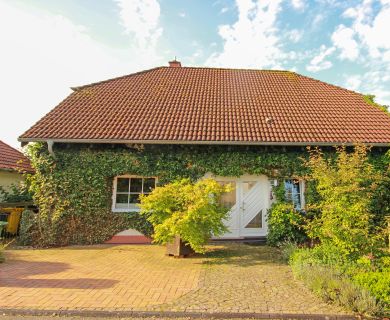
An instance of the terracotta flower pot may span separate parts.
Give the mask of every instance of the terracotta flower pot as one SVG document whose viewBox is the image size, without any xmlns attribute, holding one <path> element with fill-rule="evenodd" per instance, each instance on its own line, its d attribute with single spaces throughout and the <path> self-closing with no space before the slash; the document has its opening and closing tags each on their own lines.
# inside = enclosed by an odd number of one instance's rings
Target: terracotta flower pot
<svg viewBox="0 0 390 320">
<path fill-rule="evenodd" d="M 188 245 L 183 241 L 179 235 L 177 235 L 174 240 L 170 243 L 167 244 L 167 250 L 166 255 L 169 256 L 173 256 L 177 258 L 181 258 L 194 254 L 194 250 Z"/>
</svg>

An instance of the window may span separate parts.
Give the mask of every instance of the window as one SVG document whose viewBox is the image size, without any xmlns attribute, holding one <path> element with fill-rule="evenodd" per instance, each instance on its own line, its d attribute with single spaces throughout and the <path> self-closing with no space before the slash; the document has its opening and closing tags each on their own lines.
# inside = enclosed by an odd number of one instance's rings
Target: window
<svg viewBox="0 0 390 320">
<path fill-rule="evenodd" d="M 226 192 L 222 193 L 220 200 L 220 204 L 222 205 L 226 208 L 230 210 L 236 203 L 236 192 L 235 188 L 231 188 L 233 189 L 229 192 Z M 220 181 L 219 184 L 223 186 L 232 185 L 230 186 L 235 186 L 235 182 L 233 181 Z"/>
<path fill-rule="evenodd" d="M 256 215 L 245 227 L 246 228 L 262 228 L 262 222 L 263 210 L 260 210 Z"/>
<path fill-rule="evenodd" d="M 140 201 L 140 194 L 149 194 L 155 187 L 156 183 L 156 179 L 152 177 L 141 177 L 125 176 L 121 176 L 114 179 L 114 188 L 113 207 L 113 211 L 135 211 L 139 210 L 138 205 Z"/>
<path fill-rule="evenodd" d="M 293 203 L 295 209 L 300 211 L 303 207 L 303 199 L 304 201 L 303 194 L 303 181 L 301 181 L 294 179 L 288 179 L 290 180 L 285 180 L 284 185 L 285 183 L 285 190 L 286 200 Z"/>
</svg>

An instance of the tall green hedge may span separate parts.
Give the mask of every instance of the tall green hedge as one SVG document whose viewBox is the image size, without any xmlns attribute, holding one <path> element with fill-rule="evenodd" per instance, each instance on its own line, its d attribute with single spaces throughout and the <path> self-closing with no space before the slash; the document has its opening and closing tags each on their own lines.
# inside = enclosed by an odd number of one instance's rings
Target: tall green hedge
<svg viewBox="0 0 390 320">
<path fill-rule="evenodd" d="M 23 237 L 23 243 L 38 246 L 56 246 L 72 244 L 85 244 L 100 243 L 108 239 L 118 232 L 132 227 L 149 236 L 152 231 L 150 224 L 136 213 L 111 213 L 113 178 L 118 175 L 129 174 L 148 176 L 157 176 L 159 185 L 181 178 L 198 179 L 208 172 L 221 176 L 240 176 L 246 173 L 278 178 L 303 176 L 306 172 L 302 159 L 307 157 L 307 151 L 303 148 L 278 148 L 231 146 L 152 145 L 127 147 L 123 145 L 54 144 L 55 159 L 49 154 L 45 143 L 36 143 L 28 145 L 28 154 L 36 173 L 27 179 L 34 194 L 34 199 L 40 210 L 29 229 L 28 235 Z"/>
</svg>

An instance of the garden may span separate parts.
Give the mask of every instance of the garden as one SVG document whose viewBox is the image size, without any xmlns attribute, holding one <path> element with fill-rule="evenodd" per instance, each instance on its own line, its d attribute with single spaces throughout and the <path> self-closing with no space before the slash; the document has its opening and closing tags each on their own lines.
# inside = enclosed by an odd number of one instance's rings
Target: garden
<svg viewBox="0 0 390 320">
<path fill-rule="evenodd" d="M 390 310 L 390 253 L 386 241 L 389 232 L 387 218 L 390 213 L 390 173 L 388 165 L 384 170 L 377 170 L 368 157 L 368 149 L 363 146 L 355 146 L 354 150 L 349 152 L 344 148 L 338 148 L 335 158 L 328 158 L 318 149 L 311 150 L 309 159 L 304 162 L 309 169 L 307 177 L 307 202 L 305 211 L 297 211 L 286 201 L 284 193 L 276 191 L 280 200 L 271 208 L 269 215 L 269 231 L 268 242 L 281 248 L 284 257 L 291 266 L 296 277 L 304 281 L 311 290 L 325 300 L 336 303 L 348 310 L 367 315 L 388 315 Z"/>
</svg>

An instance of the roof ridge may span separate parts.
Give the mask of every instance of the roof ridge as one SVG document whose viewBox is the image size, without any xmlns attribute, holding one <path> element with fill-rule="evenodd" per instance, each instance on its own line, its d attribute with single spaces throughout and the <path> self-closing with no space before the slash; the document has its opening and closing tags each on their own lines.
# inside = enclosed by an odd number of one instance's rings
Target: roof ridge
<svg viewBox="0 0 390 320">
<path fill-rule="evenodd" d="M 184 66 L 175 69 L 185 68 L 183 69 L 202 69 L 221 70 L 225 70 L 244 71 L 248 71 L 267 72 L 271 72 L 290 73 L 297 73 L 294 71 L 289 70 L 269 69 L 264 69 L 244 68 L 238 68 L 218 67 L 209 67 L 205 66 L 201 67 L 193 66 Z M 159 68 L 170 68 L 172 67 L 166 66 L 162 66 Z"/>
<path fill-rule="evenodd" d="M 365 94 L 358 92 L 324 81 L 290 70 L 268 69 L 241 68 L 217 67 L 211 67 L 203 66 L 199 67 L 195 66 L 184 66 L 175 69 L 196 69 L 219 70 L 247 71 L 266 72 L 285 73 L 289 73 L 293 74 L 330 86 L 334 87 L 341 90 L 357 94 L 363 97 Z M 85 88 L 105 83 L 110 81 L 117 80 L 138 75 L 160 69 L 169 69 L 172 67 L 166 66 L 160 66 L 149 69 L 142 70 L 137 72 L 115 77 L 79 86 L 70 87 L 73 91 L 77 91 Z"/>
<path fill-rule="evenodd" d="M 94 82 L 87 84 L 78 86 L 70 87 L 73 91 L 77 91 L 89 87 L 105 83 L 111 81 L 125 78 L 130 77 L 160 69 L 169 69 L 172 67 L 166 66 L 160 66 L 154 68 L 143 70 L 133 73 L 128 74 L 107 79 L 100 81 Z M 222 70 L 245 71 L 267 72 L 284 73 L 289 73 L 301 75 L 293 71 L 287 70 L 266 69 L 236 68 L 213 67 L 205 67 L 187 66 L 183 66 L 175 69 L 201 69 L 218 70 Z"/>
<path fill-rule="evenodd" d="M 124 75 L 111 78 L 104 80 L 83 85 L 79 86 L 70 87 L 73 91 L 77 91 L 85 88 L 97 85 L 111 81 L 129 77 L 145 73 L 147 73 L 158 69 L 165 68 L 162 66 L 153 68 L 149 69 L 143 70 L 137 72 Z"/>
</svg>

